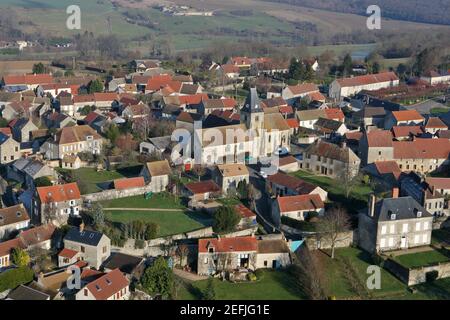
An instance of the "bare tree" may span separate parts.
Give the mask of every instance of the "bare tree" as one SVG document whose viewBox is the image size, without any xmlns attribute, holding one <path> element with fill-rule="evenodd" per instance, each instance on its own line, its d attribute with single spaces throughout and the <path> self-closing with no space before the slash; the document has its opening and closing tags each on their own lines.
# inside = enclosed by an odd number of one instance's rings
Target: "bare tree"
<svg viewBox="0 0 450 320">
<path fill-rule="evenodd" d="M 189 248 L 187 245 L 183 244 L 182 244 L 178 246 L 177 246 L 175 254 L 179 257 L 180 261 L 180 266 L 183 267 L 184 265 L 184 261 L 186 257 L 186 260 L 189 254 Z"/>
<path fill-rule="evenodd" d="M 347 165 L 344 169 L 339 177 L 339 181 L 343 187 L 344 189 L 346 198 L 349 198 L 350 194 L 359 183 L 362 179 L 360 175 L 358 174 L 355 175 L 355 172 L 351 166 Z"/>
<path fill-rule="evenodd" d="M 351 222 L 349 217 L 346 211 L 343 207 L 339 206 L 340 207 L 335 207 L 330 210 L 322 217 L 318 223 L 318 229 L 321 238 L 322 238 L 330 244 L 331 250 L 331 258 L 334 259 L 335 253 L 335 248 L 338 243 L 344 241 L 348 238 L 347 232 L 351 229 Z"/>
<path fill-rule="evenodd" d="M 326 299 L 326 296 L 323 283 L 323 276 L 322 267 L 316 255 L 308 249 L 306 242 L 296 253 L 293 257 L 293 268 L 292 270 L 299 288 L 310 300 L 322 300 Z"/>
</svg>

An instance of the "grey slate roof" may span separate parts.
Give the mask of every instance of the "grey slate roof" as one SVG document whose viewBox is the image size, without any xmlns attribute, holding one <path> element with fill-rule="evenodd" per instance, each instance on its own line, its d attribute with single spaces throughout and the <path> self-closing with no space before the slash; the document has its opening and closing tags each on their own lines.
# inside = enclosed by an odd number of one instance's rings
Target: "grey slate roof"
<svg viewBox="0 0 450 320">
<path fill-rule="evenodd" d="M 50 296 L 48 294 L 41 292 L 37 290 L 24 285 L 20 285 L 20 286 L 11 291 L 8 295 L 8 299 L 15 300 L 49 300 Z"/>
<path fill-rule="evenodd" d="M 97 246 L 103 235 L 102 233 L 95 231 L 87 230 L 85 229 L 82 231 L 75 227 L 71 227 L 67 233 L 64 239 L 65 240 L 81 243 L 92 246 Z"/>
<path fill-rule="evenodd" d="M 250 112 L 264 112 L 261 106 L 261 105 L 256 88 L 251 88 L 249 93 L 245 101 L 244 106 L 241 111 Z"/>
<path fill-rule="evenodd" d="M 5 133 L 0 132 L 0 145 L 7 141 L 9 138 L 9 136 L 4 134 Z"/>
<path fill-rule="evenodd" d="M 417 218 L 417 212 L 422 212 L 422 217 L 432 217 L 432 215 L 427 211 L 416 201 L 412 197 L 409 196 L 405 197 L 383 199 L 375 204 L 375 209 L 374 216 L 375 220 L 380 221 L 391 221 L 390 214 L 396 214 L 395 220 L 401 220 L 412 219 Z"/>
</svg>

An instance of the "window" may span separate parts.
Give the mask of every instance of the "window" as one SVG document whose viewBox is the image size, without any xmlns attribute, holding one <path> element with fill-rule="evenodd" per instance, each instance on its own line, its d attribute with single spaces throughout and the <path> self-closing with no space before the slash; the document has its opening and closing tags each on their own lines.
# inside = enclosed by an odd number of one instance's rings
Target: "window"
<svg viewBox="0 0 450 320">
<path fill-rule="evenodd" d="M 266 259 L 264 262 L 264 267 L 267 267 L 268 263 L 268 262 Z"/>
<path fill-rule="evenodd" d="M 206 256 L 204 259 L 204 263 L 207 264 L 208 263 L 208 259 Z"/>
<path fill-rule="evenodd" d="M 88 296 L 88 290 L 86 289 L 84 289 L 84 296 Z"/>
<path fill-rule="evenodd" d="M 105 246 L 102 248 L 102 252 L 105 253 L 107 252 L 107 246 Z"/>
<path fill-rule="evenodd" d="M 393 234 L 395 233 L 395 225 L 393 224 L 391 225 L 390 226 L 390 233 Z"/>
<path fill-rule="evenodd" d="M 427 243 L 428 241 L 428 234 L 424 233 L 426 234 L 423 234 L 423 243 Z"/>
<path fill-rule="evenodd" d="M 80 251 L 83 253 L 85 253 L 85 247 L 83 246 L 81 246 Z"/>
<path fill-rule="evenodd" d="M 404 233 L 408 232 L 408 225 L 406 222 L 404 225 L 403 223 L 402 232 Z"/>
<path fill-rule="evenodd" d="M 423 229 L 425 230 L 428 230 L 429 226 L 429 222 L 427 221 L 425 222 L 424 223 Z"/>
<path fill-rule="evenodd" d="M 384 238 L 383 237 L 380 241 L 380 248 L 383 248 L 387 245 L 386 244 L 385 242 L 386 242 Z"/>
<path fill-rule="evenodd" d="M 418 221 L 416 224 L 416 231 L 420 231 L 421 225 L 420 221 L 419 223 Z"/>
<path fill-rule="evenodd" d="M 417 244 L 419 243 L 420 236 L 419 235 L 415 235 L 414 238 L 414 243 Z"/>
<path fill-rule="evenodd" d="M 387 230 L 387 226 L 385 225 L 383 225 L 381 229 L 381 233 L 382 235 L 386 234 Z"/>
<path fill-rule="evenodd" d="M 394 238 L 390 237 L 392 238 L 389 238 L 389 247 L 393 247 L 394 245 Z"/>
<path fill-rule="evenodd" d="M 382 152 L 380 151 L 379 150 L 378 155 L 381 156 Z"/>
</svg>

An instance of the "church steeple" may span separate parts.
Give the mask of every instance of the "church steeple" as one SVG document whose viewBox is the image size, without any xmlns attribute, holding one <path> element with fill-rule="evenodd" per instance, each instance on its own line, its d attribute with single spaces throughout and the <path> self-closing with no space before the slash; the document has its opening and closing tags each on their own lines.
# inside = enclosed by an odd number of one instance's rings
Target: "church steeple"
<svg viewBox="0 0 450 320">
<path fill-rule="evenodd" d="M 240 112 L 241 114 L 241 123 L 245 123 L 248 129 L 262 129 L 263 125 L 264 117 L 264 112 L 261 105 L 256 88 L 250 88 L 250 91 Z"/>
</svg>

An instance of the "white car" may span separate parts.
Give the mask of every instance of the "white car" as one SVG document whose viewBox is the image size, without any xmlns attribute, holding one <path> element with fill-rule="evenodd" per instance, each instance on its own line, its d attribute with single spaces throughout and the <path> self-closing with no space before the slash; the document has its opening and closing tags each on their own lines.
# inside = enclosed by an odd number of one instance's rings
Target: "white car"
<svg viewBox="0 0 450 320">
<path fill-rule="evenodd" d="M 283 147 L 281 148 L 279 148 L 273 153 L 278 156 L 283 156 L 289 154 L 289 150 L 287 148 Z"/>
</svg>

